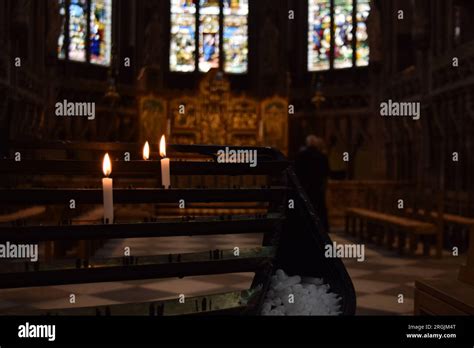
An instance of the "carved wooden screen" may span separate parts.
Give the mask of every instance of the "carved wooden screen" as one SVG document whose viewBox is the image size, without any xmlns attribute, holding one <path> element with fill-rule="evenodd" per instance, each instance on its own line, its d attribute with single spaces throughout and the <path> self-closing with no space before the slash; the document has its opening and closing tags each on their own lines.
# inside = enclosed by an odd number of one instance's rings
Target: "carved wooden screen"
<svg viewBox="0 0 474 348">
<path fill-rule="evenodd" d="M 178 144 L 195 144 L 202 143 L 201 134 L 200 135 L 201 119 L 199 109 L 199 104 L 196 99 L 196 98 L 184 96 L 184 97 L 175 98 L 170 101 L 170 108 L 169 112 L 170 124 L 170 142 Z"/>
<path fill-rule="evenodd" d="M 261 104 L 261 114 L 263 130 L 262 131 L 262 145 L 274 147 L 287 154 L 288 148 L 288 103 L 287 99 L 280 97 L 274 97 L 263 100 Z"/>
<path fill-rule="evenodd" d="M 166 100 L 152 95 L 142 97 L 139 101 L 140 123 L 140 142 L 144 143 L 146 141 L 155 143 L 159 141 L 160 136 L 166 132 L 167 126 L 167 115 Z"/>
<path fill-rule="evenodd" d="M 275 96 L 261 101 L 245 95 L 233 95 L 230 90 L 230 84 L 223 74 L 214 68 L 203 78 L 196 93 L 192 95 L 188 93 L 177 93 L 166 102 L 164 99 L 156 97 L 144 97 L 140 102 L 141 124 L 141 141 L 147 140 L 156 141 L 161 134 L 167 134 L 171 143 L 182 144 L 210 144 L 244 146 L 274 146 L 286 154 L 288 147 L 288 118 L 287 114 L 288 103 L 285 98 Z"/>
<path fill-rule="evenodd" d="M 229 121 L 227 135 L 227 143 L 237 146 L 244 145 L 249 145 L 256 146 L 260 144 L 260 140 L 257 135 L 258 135 L 259 116 L 258 109 L 258 103 L 252 99 L 245 97 L 231 99 L 228 112 Z"/>
</svg>

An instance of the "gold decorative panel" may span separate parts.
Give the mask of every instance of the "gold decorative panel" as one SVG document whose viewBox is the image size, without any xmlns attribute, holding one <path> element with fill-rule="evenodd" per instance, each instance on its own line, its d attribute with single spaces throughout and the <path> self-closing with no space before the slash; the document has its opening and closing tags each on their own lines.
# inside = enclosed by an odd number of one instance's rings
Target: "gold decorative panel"
<svg viewBox="0 0 474 348">
<path fill-rule="evenodd" d="M 194 93 L 175 92 L 167 102 L 159 98 L 144 99 L 147 103 L 141 102 L 141 116 L 143 132 L 157 134 L 166 133 L 170 138 L 172 143 L 181 144 L 208 144 L 246 146 L 272 146 L 287 154 L 288 146 L 287 131 L 288 133 L 287 99 L 277 96 L 261 100 L 244 95 L 233 94 L 230 90 L 230 84 L 223 73 L 213 68 L 209 73 L 205 75 L 199 85 L 198 90 Z M 168 113 L 162 114 L 163 109 Z M 153 116 L 157 118 L 152 121 Z"/>
<path fill-rule="evenodd" d="M 199 104 L 196 98 L 184 96 L 182 97 L 175 98 L 170 101 L 169 119 L 170 127 L 168 134 L 171 143 L 182 144 L 192 144 L 201 143 L 200 131 L 201 121 L 199 109 Z"/>
<path fill-rule="evenodd" d="M 278 148 L 287 155 L 288 143 L 288 101 L 284 98 L 275 96 L 264 100 L 261 104 L 261 113 L 263 128 L 263 145 Z"/>
<path fill-rule="evenodd" d="M 157 142 L 160 136 L 166 132 L 167 122 L 167 115 L 166 100 L 152 95 L 142 97 L 139 101 L 140 125 L 140 142 L 142 143 L 146 141 Z"/>
</svg>

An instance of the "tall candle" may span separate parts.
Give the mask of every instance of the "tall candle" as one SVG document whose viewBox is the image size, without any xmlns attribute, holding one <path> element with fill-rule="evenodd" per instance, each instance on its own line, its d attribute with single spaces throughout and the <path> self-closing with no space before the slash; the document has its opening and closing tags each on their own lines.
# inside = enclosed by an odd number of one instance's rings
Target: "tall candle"
<svg viewBox="0 0 474 348">
<path fill-rule="evenodd" d="M 112 169 L 111 166 L 111 161 L 107 152 L 104 157 L 103 164 L 103 172 L 105 176 L 102 180 L 103 192 L 103 199 L 104 219 L 104 223 L 108 224 L 112 224 L 114 220 L 113 199 L 113 180 L 107 177 L 111 174 Z"/>
<path fill-rule="evenodd" d="M 170 188 L 170 162 L 169 158 L 166 158 L 166 145 L 165 138 L 164 134 L 161 138 L 160 143 L 160 156 L 162 157 L 161 162 L 161 172 L 162 184 L 166 190 L 167 189 Z"/>
</svg>

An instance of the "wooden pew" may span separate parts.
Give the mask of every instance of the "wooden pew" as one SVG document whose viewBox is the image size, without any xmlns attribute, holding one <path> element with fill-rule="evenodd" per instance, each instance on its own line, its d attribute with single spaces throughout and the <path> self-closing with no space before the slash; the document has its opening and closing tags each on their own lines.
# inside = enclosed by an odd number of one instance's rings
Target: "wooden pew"
<svg viewBox="0 0 474 348">
<path fill-rule="evenodd" d="M 474 218 L 469 218 L 452 214 L 444 214 L 443 219 L 445 223 L 463 226 L 468 228 L 470 240 L 466 263 L 460 267 L 457 279 L 453 276 L 447 279 L 427 280 L 417 280 L 415 283 L 415 292 L 414 311 L 415 315 L 474 315 Z"/>
<path fill-rule="evenodd" d="M 432 239 L 435 239 L 436 249 L 436 256 L 441 258 L 442 250 L 442 227 L 436 217 L 428 216 L 409 216 L 405 211 L 406 197 L 408 197 L 398 190 L 392 190 L 389 192 L 374 192 L 371 194 L 372 200 L 368 202 L 369 208 L 350 207 L 346 211 L 346 233 L 352 234 L 362 241 L 376 242 L 378 244 L 386 243 L 387 247 L 391 249 L 395 242 L 399 253 L 403 253 L 408 239 L 410 254 L 414 254 L 421 239 L 423 246 L 423 255 L 429 255 Z M 435 199 L 436 206 L 439 206 L 439 200 Z M 420 197 L 420 191 L 414 197 Z M 400 203 L 399 199 L 403 199 Z"/>
<path fill-rule="evenodd" d="M 445 227 L 451 226 L 456 227 L 461 227 L 466 230 L 470 236 L 470 241 L 473 237 L 474 225 L 474 218 L 446 212 L 444 205 L 444 195 L 440 192 L 437 196 L 438 203 L 434 204 L 434 200 L 431 200 L 420 205 L 420 203 L 411 201 L 409 207 L 404 210 L 406 215 L 418 219 L 429 221 L 434 221 L 438 222 L 440 230 L 444 231 Z M 464 246 L 461 245 L 456 245 L 460 248 Z"/>
<path fill-rule="evenodd" d="M 443 221 L 445 201 L 444 200 L 444 193 L 440 191 L 426 188 L 418 188 L 414 191 L 404 193 L 406 200 L 402 214 L 407 217 L 413 219 L 430 223 L 436 225 L 437 234 L 435 238 L 436 248 L 438 257 L 441 257 L 443 246 L 444 220 Z M 426 248 L 425 244 L 429 242 L 426 237 L 423 241 L 424 251 Z"/>
</svg>

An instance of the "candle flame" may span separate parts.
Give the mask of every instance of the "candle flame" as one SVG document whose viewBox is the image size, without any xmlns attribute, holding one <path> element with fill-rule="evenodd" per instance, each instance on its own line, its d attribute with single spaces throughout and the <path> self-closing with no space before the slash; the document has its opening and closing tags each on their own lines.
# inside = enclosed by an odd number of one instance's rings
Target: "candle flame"
<svg viewBox="0 0 474 348">
<path fill-rule="evenodd" d="M 148 141 L 147 140 L 143 148 L 143 158 L 144 160 L 148 160 L 149 158 L 150 150 Z"/>
<path fill-rule="evenodd" d="M 162 158 L 166 157 L 166 146 L 165 137 L 164 135 L 161 137 L 159 149 L 160 155 Z"/>
<path fill-rule="evenodd" d="M 109 176 L 111 174 L 112 168 L 110 158 L 107 152 L 104 157 L 103 164 L 103 172 L 105 176 Z"/>
</svg>

